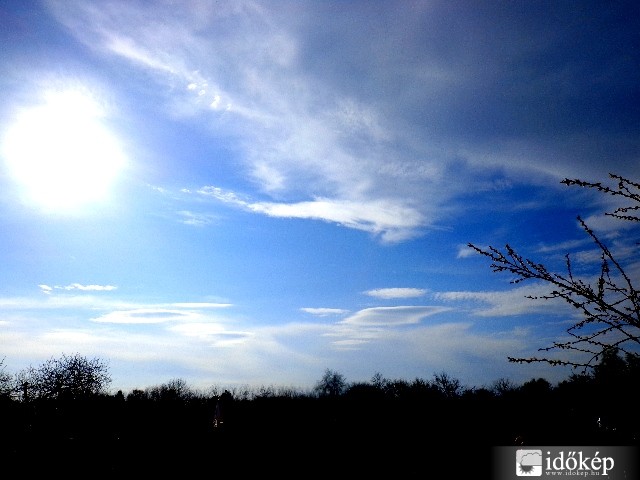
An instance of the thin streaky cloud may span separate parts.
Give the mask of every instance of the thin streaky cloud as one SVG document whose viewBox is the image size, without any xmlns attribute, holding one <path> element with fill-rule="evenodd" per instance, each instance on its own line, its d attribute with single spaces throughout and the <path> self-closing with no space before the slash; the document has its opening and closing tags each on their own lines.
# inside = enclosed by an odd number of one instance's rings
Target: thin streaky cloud
<svg viewBox="0 0 640 480">
<path fill-rule="evenodd" d="M 228 308 L 234 305 L 230 303 L 201 302 L 177 302 L 173 303 L 167 304 L 168 306 L 178 308 L 195 309 L 218 308 Z"/>
<path fill-rule="evenodd" d="M 254 87 L 254 95 L 248 95 L 251 89 L 237 90 L 235 97 L 244 99 L 239 104 L 252 105 L 252 121 L 274 127 L 244 130 L 244 133 L 265 131 L 250 143 L 257 146 L 246 153 L 254 179 L 263 185 L 265 191 L 292 190 L 302 183 L 296 179 L 308 177 L 311 185 L 325 185 L 309 200 L 294 203 L 264 202 L 248 204 L 247 208 L 273 217 L 318 219 L 379 235 L 384 242 L 399 242 L 421 235 L 420 230 L 432 224 L 434 212 L 446 210 L 444 201 L 433 201 L 452 191 L 450 186 L 441 192 L 435 180 L 443 175 L 445 170 L 440 166 L 426 162 L 415 162 L 414 157 L 424 157 L 424 152 L 411 152 L 408 158 L 399 158 L 383 145 L 397 135 L 388 123 L 382 126 L 380 119 L 385 117 L 374 107 L 349 96 L 342 98 L 332 94 L 322 114 L 318 117 L 315 98 L 325 98 L 315 83 L 307 84 L 297 81 L 295 73 L 287 70 L 286 75 L 248 77 L 244 80 Z M 159 72 L 158 83 L 167 84 L 167 75 L 176 79 L 168 83 L 184 82 L 186 91 L 199 95 L 205 85 L 216 85 L 216 80 L 206 78 L 205 70 L 217 70 L 208 60 L 199 56 L 201 39 L 197 32 L 182 25 L 170 40 L 165 37 L 165 30 L 154 32 L 156 24 L 150 23 L 143 29 L 125 29 L 121 26 L 140 20 L 137 8 L 122 5 L 120 9 L 107 9 L 94 17 L 94 23 L 83 24 L 82 18 L 96 14 L 88 8 L 78 8 L 70 12 L 60 8 L 53 9 L 57 16 L 82 40 L 91 44 L 102 44 L 105 50 L 126 58 L 146 68 Z M 282 38 L 284 25 L 273 24 L 274 31 L 259 30 L 265 39 Z M 246 20 L 259 24 L 269 17 L 268 10 L 253 10 Z M 421 201 L 425 193 L 418 183 L 419 179 L 426 180 L 434 197 L 429 201 Z M 303 88 L 301 97 L 288 100 L 291 81 L 296 82 L 296 90 Z M 360 151 L 353 151 L 353 138 L 361 138 Z M 397 182 L 405 183 L 407 195 L 398 193 Z M 190 61 L 196 64 L 204 63 L 201 68 L 188 68 Z M 167 16 L 162 24 L 175 22 L 175 18 Z M 223 61 L 231 61 L 230 52 L 224 52 Z M 309 104 L 300 107 L 301 98 Z M 232 18 L 241 20 L 235 11 Z M 257 157 L 252 151 L 262 152 Z M 125 35 L 125 31 L 138 33 Z M 255 59 L 261 64 L 265 59 Z M 123 37 L 126 41 L 114 41 Z"/>
<path fill-rule="evenodd" d="M 212 197 L 225 203 L 238 206 L 253 212 L 263 214 L 270 217 L 283 218 L 314 219 L 338 224 L 346 227 L 364 231 L 380 236 L 383 241 L 391 242 L 399 242 L 419 235 L 419 229 L 425 226 L 425 220 L 422 215 L 417 209 L 398 200 L 392 199 L 362 199 L 358 200 L 319 198 L 309 201 L 293 203 L 259 202 L 250 202 L 243 200 L 233 192 L 226 191 L 218 187 L 206 186 L 198 189 L 198 193 Z"/>
<path fill-rule="evenodd" d="M 460 245 L 458 246 L 456 258 L 467 258 L 472 257 L 477 255 L 477 252 L 465 244 L 466 245 Z M 480 248 L 487 249 L 488 247 L 484 246 L 486 247 L 478 247 Z"/>
<path fill-rule="evenodd" d="M 215 322 L 190 322 L 186 323 L 182 322 L 169 326 L 168 330 L 177 334 L 190 337 L 196 337 L 203 340 L 214 340 L 217 342 L 227 342 L 231 340 L 237 342 L 252 337 L 253 333 L 246 331 L 240 331 L 230 330 L 223 324 Z"/>
<path fill-rule="evenodd" d="M 247 129 L 233 124 L 244 133 L 255 132 L 246 157 L 254 177 L 267 192 L 297 184 L 296 173 L 329 181 L 334 187 L 332 196 L 320 191 L 326 198 L 345 198 L 344 191 L 358 192 L 357 200 L 370 198 L 373 192 L 397 190 L 396 179 L 404 180 L 408 199 L 417 190 L 430 201 L 421 204 L 443 206 L 458 193 L 465 191 L 476 176 L 473 172 L 459 181 L 444 188 L 436 187 L 452 160 L 459 161 L 461 150 L 471 166 L 487 165 L 487 159 L 498 158 L 494 163 L 495 168 L 513 168 L 519 174 L 524 167 L 547 176 L 563 177 L 571 164 L 571 155 L 549 157 L 533 149 L 523 140 L 508 138 L 502 145 L 492 142 L 492 152 L 470 150 L 467 139 L 458 139 L 463 146 L 456 146 L 454 130 L 444 132 L 454 137 L 451 147 L 441 141 L 440 153 L 411 144 L 396 125 L 407 125 L 408 121 L 401 112 L 418 102 L 434 106 L 428 117 L 457 110 L 459 92 L 465 95 L 486 88 L 485 101 L 494 94 L 492 76 L 487 78 L 485 69 L 466 63 L 445 65 L 433 61 L 438 51 L 408 50 L 408 57 L 371 54 L 371 43 L 350 43 L 364 67 L 368 61 L 384 62 L 379 87 L 393 83 L 394 76 L 401 72 L 408 88 L 405 95 L 379 96 L 356 98 L 356 90 L 346 81 L 316 71 L 317 80 L 301 67 L 307 59 L 302 55 L 314 53 L 314 37 L 305 37 L 298 25 L 299 17 L 286 9 L 260 7 L 254 2 L 246 3 L 240 8 L 213 10 L 197 5 L 198 16 L 164 7 L 150 13 L 139 6 L 114 3 L 100 9 L 75 2 L 51 3 L 55 16 L 81 41 L 102 51 L 125 58 L 139 67 L 157 73 L 157 84 L 174 92 L 176 83 L 194 97 L 177 99 L 173 104 L 183 103 L 185 111 L 191 108 L 209 109 L 210 105 L 239 104 L 236 112 L 249 111 L 245 117 L 273 128 Z M 394 17 L 401 18 L 414 27 L 430 20 L 430 14 L 393 8 Z M 482 56 L 494 67 L 496 76 L 507 74 L 513 66 L 501 57 L 483 51 Z M 222 22 L 252 31 L 252 35 L 227 38 L 214 28 Z M 401 138 L 407 148 L 404 158 L 399 158 L 385 145 Z M 548 88 L 536 84 L 536 88 L 522 89 L 520 101 Z M 467 12 L 462 22 L 485 21 L 477 12 Z M 235 82 L 228 82 L 218 73 L 227 69 L 235 74 Z M 413 157 L 425 158 L 419 165 L 426 175 L 418 175 Z M 528 54 L 533 46 L 517 44 L 512 53 L 517 56 L 518 47 Z M 455 43 L 451 48 L 467 55 L 467 45 Z M 427 190 L 411 181 L 411 177 L 427 181 Z M 447 19 L 450 15 L 434 6 L 435 12 Z M 207 28 L 214 33 L 208 39 L 202 34 Z M 332 18 L 319 15 L 316 19 L 331 22 Z M 254 45 L 267 45 L 271 48 L 256 49 Z M 255 68 L 238 68 L 245 63 Z M 228 93 L 220 87 L 226 83 Z M 347 36 L 344 41 L 356 40 Z M 386 175 L 391 171 L 400 175 Z M 195 100 L 206 96 L 206 101 Z"/>
<path fill-rule="evenodd" d="M 322 317 L 333 315 L 342 315 L 348 313 L 348 310 L 335 308 L 321 308 L 305 307 L 300 309 L 302 311 L 310 314 L 315 316 Z"/>
<path fill-rule="evenodd" d="M 187 310 L 153 309 L 136 309 L 124 311 L 114 311 L 98 317 L 90 319 L 92 322 L 101 323 L 126 324 L 151 324 L 181 321 L 187 321 L 199 318 L 197 314 Z"/>
<path fill-rule="evenodd" d="M 90 291 L 94 292 L 99 291 L 112 291 L 117 289 L 117 286 L 109 285 L 99 285 L 93 284 L 85 285 L 78 283 L 73 283 L 68 285 L 62 286 L 57 285 L 51 286 L 44 284 L 38 285 L 42 292 L 49 294 L 54 290 L 72 291 L 76 290 L 81 291 Z"/>
<path fill-rule="evenodd" d="M 374 297 L 385 299 L 408 298 L 412 298 L 424 296 L 427 292 L 427 289 L 413 288 L 408 288 L 398 287 L 396 288 L 384 288 L 368 290 L 363 294 Z"/>
<path fill-rule="evenodd" d="M 233 307 L 233 303 L 217 302 L 160 302 L 156 303 L 140 302 L 134 302 L 100 296 L 71 293 L 72 294 L 62 293 L 57 295 L 49 294 L 45 297 L 40 296 L 32 297 L 0 297 L 0 308 L 7 310 L 54 310 L 72 308 L 109 311 L 120 310 L 155 309 L 180 309 L 193 310 L 227 308 Z M 48 291 L 40 286 L 43 291 Z"/>
<path fill-rule="evenodd" d="M 59 289 L 69 291 L 73 290 L 88 291 L 112 291 L 117 289 L 117 287 L 112 285 L 83 285 L 78 283 L 74 283 L 69 285 L 63 286 L 55 286 L 54 289 Z"/>
<path fill-rule="evenodd" d="M 469 309 L 472 314 L 483 317 L 499 317 L 523 315 L 530 313 L 551 312 L 556 311 L 560 312 L 571 311 L 567 305 L 562 300 L 544 300 L 529 298 L 527 296 L 538 297 L 549 294 L 549 285 L 537 283 L 503 291 L 461 291 L 439 292 L 434 294 L 434 299 L 450 302 L 471 302 Z"/>
<path fill-rule="evenodd" d="M 421 322 L 424 318 L 451 310 L 449 307 L 439 306 L 397 306 L 393 307 L 374 307 L 361 310 L 341 321 L 340 324 L 355 327 L 363 326 L 366 327 L 392 327 L 406 325 L 417 324 Z"/>
<path fill-rule="evenodd" d="M 202 227 L 214 223 L 217 218 L 213 215 L 205 213 L 201 213 L 184 210 L 181 211 L 177 212 L 181 223 L 192 226 L 198 227 Z"/>
<path fill-rule="evenodd" d="M 47 294 L 46 297 L 31 297 L 27 296 L 19 297 L 0 297 L 0 307 L 7 309 L 26 310 L 50 310 L 70 308 L 75 308 L 91 310 L 122 308 L 127 308 L 133 305 L 131 303 L 115 299 L 109 299 L 102 296 L 97 296 L 89 294 Z"/>
<path fill-rule="evenodd" d="M 555 244 L 542 244 L 537 247 L 536 251 L 540 253 L 557 253 L 555 252 L 565 253 L 566 251 L 573 250 L 583 247 L 589 243 L 589 239 L 583 239 L 579 240 L 570 240 L 562 242 Z"/>
</svg>

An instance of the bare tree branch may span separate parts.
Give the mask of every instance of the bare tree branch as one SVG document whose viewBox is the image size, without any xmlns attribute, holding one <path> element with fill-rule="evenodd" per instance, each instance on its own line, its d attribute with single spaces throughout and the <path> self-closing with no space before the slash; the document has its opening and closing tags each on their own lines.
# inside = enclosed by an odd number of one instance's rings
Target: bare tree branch
<svg viewBox="0 0 640 480">
<path fill-rule="evenodd" d="M 567 329 L 570 340 L 553 342 L 552 346 L 540 348 L 539 351 L 567 350 L 587 355 L 585 360 L 564 360 L 547 356 L 524 358 L 508 357 L 509 362 L 524 363 L 544 362 L 553 365 L 593 368 L 604 353 L 616 349 L 624 353 L 632 353 L 631 349 L 640 345 L 640 298 L 631 278 L 610 250 L 579 215 L 578 222 L 600 252 L 599 272 L 595 281 L 590 282 L 574 275 L 570 255 L 566 255 L 566 274 L 550 273 L 544 265 L 521 256 L 508 243 L 502 251 L 492 246 L 482 249 L 469 242 L 469 247 L 491 260 L 490 268 L 494 272 L 507 272 L 515 275 L 514 284 L 529 280 L 540 280 L 552 288 L 548 294 L 540 296 L 527 296 L 527 298 L 545 300 L 561 299 L 579 311 L 582 318 Z M 629 200 L 635 204 L 620 207 L 604 214 L 623 221 L 639 222 L 640 217 L 636 212 L 640 212 L 640 184 L 611 173 L 609 177 L 617 182 L 616 188 L 597 183 L 588 182 L 577 179 L 565 179 L 560 183 L 595 189 L 600 192 Z"/>
</svg>

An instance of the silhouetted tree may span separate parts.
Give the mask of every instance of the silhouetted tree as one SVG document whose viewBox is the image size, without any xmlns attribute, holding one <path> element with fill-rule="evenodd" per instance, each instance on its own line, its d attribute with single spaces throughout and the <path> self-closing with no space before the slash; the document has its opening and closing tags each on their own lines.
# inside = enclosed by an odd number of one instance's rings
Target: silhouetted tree
<svg viewBox="0 0 640 480">
<path fill-rule="evenodd" d="M 584 355 L 564 359 L 544 357 L 515 358 L 510 356 L 508 361 L 520 363 L 545 362 L 554 365 L 567 365 L 587 369 L 594 368 L 600 358 L 613 348 L 625 353 L 632 353 L 640 344 L 640 298 L 633 284 L 634 278 L 625 269 L 610 250 L 579 215 L 576 219 L 599 251 L 599 272 L 593 281 L 575 276 L 569 254 L 566 255 L 566 274 L 551 273 L 544 265 L 523 257 L 507 243 L 504 251 L 491 246 L 484 250 L 469 242 L 469 247 L 493 261 L 490 266 L 493 272 L 507 272 L 515 275 L 514 284 L 529 280 L 538 280 L 548 284 L 551 290 L 547 295 L 526 297 L 541 300 L 560 299 L 577 309 L 581 315 L 581 320 L 568 327 L 569 340 L 553 342 L 552 346 L 538 349 L 540 351 L 563 350 Z M 574 179 L 565 179 L 560 183 L 593 189 L 621 200 L 628 200 L 632 205 L 622 206 L 604 214 L 615 219 L 627 222 L 640 222 L 640 184 L 611 173 L 609 177 L 618 183 L 615 187 Z"/>
<path fill-rule="evenodd" d="M 371 384 L 376 387 L 380 389 L 384 389 L 386 383 L 386 379 L 384 378 L 380 372 L 376 372 L 372 377 L 371 380 Z"/>
<path fill-rule="evenodd" d="M 315 385 L 315 390 L 319 396 L 328 397 L 336 397 L 341 395 L 347 390 L 347 383 L 344 376 L 336 371 L 326 369 L 321 380 Z"/>
<path fill-rule="evenodd" d="M 532 379 L 526 382 L 522 385 L 520 389 L 520 393 L 526 397 L 528 401 L 540 401 L 550 395 L 552 391 L 552 387 L 549 381 L 543 378 L 539 378 L 535 379 Z"/>
<path fill-rule="evenodd" d="M 566 380 L 559 383 L 556 390 L 559 394 L 560 406 L 568 406 L 571 412 L 577 412 L 581 414 L 580 421 L 590 434 L 597 434 L 597 441 L 636 441 L 640 436 L 640 418 L 635 409 L 628 409 L 618 404 L 612 404 L 611 399 L 619 399 L 634 398 L 640 376 L 640 371 L 637 366 L 640 359 L 638 355 L 632 354 L 621 355 L 617 348 L 610 348 L 603 353 L 598 364 L 587 373 L 573 374 Z"/>
<path fill-rule="evenodd" d="M 6 372 L 5 373 L 4 358 L 0 360 L 0 398 L 5 397 L 9 397 L 12 392 L 12 379 L 11 375 Z"/>
<path fill-rule="evenodd" d="M 490 391 L 496 395 L 502 397 L 510 394 L 519 388 L 512 380 L 505 377 L 502 377 L 493 382 Z"/>
<path fill-rule="evenodd" d="M 176 378 L 158 386 L 150 387 L 147 392 L 148 397 L 154 400 L 165 402 L 185 402 L 192 398 L 194 394 L 184 379 Z"/>
<path fill-rule="evenodd" d="M 394 380 L 385 380 L 384 384 L 384 388 L 385 394 L 388 398 L 392 399 L 405 398 L 411 390 L 411 386 L 409 382 L 403 379 L 398 379 Z"/>
<path fill-rule="evenodd" d="M 148 399 L 148 396 L 146 392 L 142 390 L 138 389 L 133 389 L 132 391 L 127 394 L 126 399 L 127 402 L 142 402 Z"/>
<path fill-rule="evenodd" d="M 572 372 L 567 379 L 560 381 L 555 388 L 556 395 L 561 401 L 560 407 L 568 406 L 569 409 L 574 410 L 578 408 L 589 408 L 589 403 L 593 403 L 594 384 L 592 372 Z"/>
<path fill-rule="evenodd" d="M 60 399 L 71 400 L 91 397 L 106 392 L 107 387 L 112 381 L 108 372 L 108 364 L 97 358 L 89 359 L 78 354 L 68 356 L 63 354 L 61 358 L 51 358 L 38 367 L 31 366 L 17 375 L 17 384 L 22 385 L 29 399 Z"/>
<path fill-rule="evenodd" d="M 463 392 L 463 388 L 459 379 L 452 377 L 445 372 L 440 372 L 442 373 L 434 374 L 434 379 L 432 382 L 433 386 L 446 398 L 456 398 L 460 396 Z"/>
<path fill-rule="evenodd" d="M 626 398 L 635 394 L 636 386 L 640 378 L 640 370 L 637 368 L 639 360 L 639 356 L 634 354 L 627 354 L 623 357 L 617 348 L 611 348 L 604 352 L 599 363 L 594 368 L 592 374 L 592 383 L 595 388 L 603 398 L 608 397 Z"/>
<path fill-rule="evenodd" d="M 593 372 L 593 376 L 596 383 L 602 385 L 605 389 L 614 388 L 622 384 L 625 379 L 627 371 L 627 362 L 621 357 L 618 348 L 611 348 L 604 351 L 600 360 L 599 364 L 594 367 Z"/>
</svg>

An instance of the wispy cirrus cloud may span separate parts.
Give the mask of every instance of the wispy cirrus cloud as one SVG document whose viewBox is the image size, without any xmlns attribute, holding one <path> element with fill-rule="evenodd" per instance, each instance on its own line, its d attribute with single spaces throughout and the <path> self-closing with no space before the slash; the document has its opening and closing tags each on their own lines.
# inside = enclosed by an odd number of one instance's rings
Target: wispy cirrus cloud
<svg viewBox="0 0 640 480">
<path fill-rule="evenodd" d="M 304 312 L 315 316 L 322 317 L 334 315 L 342 315 L 348 313 L 348 310 L 335 308 L 322 308 L 304 307 L 299 310 Z"/>
<path fill-rule="evenodd" d="M 205 226 L 214 223 L 216 218 L 213 214 L 202 213 L 184 210 L 177 212 L 181 223 L 192 226 L 199 227 Z"/>
<path fill-rule="evenodd" d="M 240 156 L 251 181 L 266 195 L 277 197 L 275 201 L 252 201 L 241 205 L 248 210 L 271 217 L 320 220 L 371 233 L 385 242 L 400 242 L 420 235 L 450 208 L 447 200 L 464 190 L 462 175 L 466 170 L 457 169 L 458 182 L 446 185 L 439 182 L 445 177 L 454 154 L 449 148 L 432 148 L 429 142 L 413 141 L 399 125 L 408 124 L 398 117 L 400 110 L 377 94 L 365 99 L 319 72 L 306 72 L 304 54 L 313 55 L 309 48 L 316 48 L 290 21 L 299 17 L 286 10 L 262 8 L 259 3 L 247 2 L 240 8 L 212 10 L 207 8 L 198 16 L 164 7 L 151 12 L 127 3 L 110 3 L 100 8 L 82 3 L 52 3 L 52 12 L 80 40 L 98 51 L 126 59 L 131 65 L 150 72 L 170 109 L 178 116 L 207 115 L 207 120 L 218 131 L 239 139 Z M 238 26 L 239 36 L 225 36 L 214 26 L 221 24 Z M 204 217 L 184 218 L 189 224 L 200 225 Z M 204 25 L 211 34 L 202 36 Z M 441 76 L 429 77 L 439 84 Z"/>
<path fill-rule="evenodd" d="M 383 241 L 392 242 L 398 242 L 418 235 L 418 230 L 425 222 L 419 210 L 401 200 L 388 198 L 354 200 L 334 198 L 315 198 L 309 201 L 291 203 L 277 202 L 251 202 L 243 199 L 235 193 L 213 186 L 205 186 L 197 190 L 198 193 L 252 212 L 278 218 L 291 218 L 320 220 L 368 232 L 374 235 L 379 235 Z"/>
<path fill-rule="evenodd" d="M 89 291 L 93 292 L 102 291 L 112 291 L 117 289 L 117 286 L 109 285 L 103 285 L 91 284 L 85 285 L 78 283 L 73 283 L 64 286 L 54 285 L 56 286 L 51 286 L 44 284 L 38 285 L 42 292 L 49 294 L 54 290 L 71 291 Z"/>
<path fill-rule="evenodd" d="M 180 302 L 149 304 L 114 303 L 103 314 L 91 317 L 94 328 L 88 328 L 85 315 L 80 315 L 75 323 L 44 322 L 29 316 L 17 317 L 15 322 L 9 314 L 7 325 L 2 325 L 7 355 L 20 357 L 20 348 L 27 346 L 37 352 L 45 359 L 71 348 L 83 349 L 90 344 L 97 355 L 117 359 L 116 380 L 120 381 L 121 371 L 130 370 L 130 362 L 135 361 L 141 379 L 128 379 L 131 383 L 119 384 L 120 388 L 135 388 L 166 380 L 167 372 L 157 373 L 157 364 L 170 361 L 181 367 L 187 365 L 195 371 L 193 379 L 199 385 L 210 385 L 211 378 L 232 382 L 259 382 L 264 380 L 264 363 L 292 366 L 271 373 L 269 377 L 272 382 L 304 382 L 309 367 L 321 372 L 327 361 L 340 363 L 342 371 L 352 379 L 367 379 L 377 370 L 392 378 L 423 377 L 433 371 L 444 370 L 475 383 L 493 380 L 483 368 L 484 362 L 504 363 L 506 355 L 525 351 L 531 340 L 531 336 L 474 332 L 472 322 L 427 322 L 423 320 L 454 310 L 446 306 L 409 306 L 368 308 L 336 321 L 312 321 L 275 325 L 250 324 L 226 311 L 232 304 L 205 302 Z M 305 308 L 306 313 L 344 315 L 341 309 Z M 96 306 L 93 302 L 86 302 L 87 312 Z M 357 356 L 353 362 L 342 363 L 352 355 Z M 364 356 L 372 361 L 354 361 Z M 468 358 L 479 358 L 480 362 L 469 362 Z M 450 365 L 459 365 L 453 372 Z M 402 363 L 397 359 L 401 351 Z M 80 294 L 74 298 L 87 298 Z"/>
<path fill-rule="evenodd" d="M 389 327 L 414 324 L 420 323 L 426 317 L 449 311 L 450 307 L 438 306 L 395 306 L 393 307 L 378 307 L 363 309 L 343 320 L 339 323 L 343 325 L 354 326 L 377 327 Z"/>
<path fill-rule="evenodd" d="M 73 308 L 90 311 L 103 311 L 107 312 L 118 311 L 155 310 L 172 309 L 185 310 L 205 310 L 231 308 L 234 304 L 221 302 L 160 302 L 156 303 L 134 302 L 108 296 L 81 293 L 79 294 L 72 289 L 72 293 L 62 293 L 58 295 L 51 294 L 47 289 L 40 285 L 41 290 L 48 294 L 44 296 L 0 297 L 0 308 L 7 310 L 56 310 Z"/>
<path fill-rule="evenodd" d="M 466 244 L 464 245 L 458 245 L 456 258 L 466 258 L 471 257 L 478 254 L 476 251 L 471 248 Z M 488 247 L 479 247 L 485 249 Z"/>
<path fill-rule="evenodd" d="M 537 247 L 536 251 L 540 253 L 565 253 L 569 251 L 575 250 L 577 248 L 583 247 L 589 243 L 589 239 L 586 238 L 582 239 L 570 240 L 554 244 L 541 244 Z"/>
<path fill-rule="evenodd" d="M 168 327 L 168 331 L 184 337 L 193 337 L 205 342 L 214 347 L 223 347 L 230 348 L 236 346 L 240 346 L 244 343 L 251 340 L 255 333 L 250 331 L 232 330 L 222 322 L 199 322 L 184 322 L 176 323 Z"/>
<path fill-rule="evenodd" d="M 588 99 L 601 104 L 616 95 L 599 96 L 583 71 L 553 64 L 550 74 L 514 83 L 514 77 L 530 78 L 531 65 L 520 63 L 542 50 L 564 51 L 565 46 L 546 30 L 514 13 L 505 35 L 514 39 L 507 56 L 499 53 L 506 38 L 472 41 L 500 12 L 475 11 L 434 4 L 410 7 L 390 3 L 381 17 L 396 19 L 381 26 L 373 16 L 363 19 L 358 5 L 345 6 L 344 17 L 362 19 L 361 29 L 335 28 L 336 18 L 312 2 L 274 6 L 248 0 L 225 7 L 192 0 L 187 8 L 163 4 L 150 9 L 139 3 L 113 1 L 98 5 L 72 0 L 47 4 L 56 18 L 75 37 L 98 53 L 126 60 L 131 67 L 149 74 L 161 103 L 177 117 L 201 117 L 217 133 L 237 140 L 238 159 L 259 191 L 274 200 L 244 203 L 250 211 L 274 217 L 321 220 L 372 233 L 387 242 L 400 242 L 424 233 L 453 211 L 467 207 L 454 201 L 460 196 L 498 181 L 507 185 L 525 178 L 532 183 L 568 176 L 579 157 L 590 174 L 603 166 L 589 133 L 575 128 L 572 112 L 542 108 L 551 100 L 556 105 L 569 105 L 565 85 L 571 84 Z M 611 139 L 621 146 L 621 152 L 634 152 L 635 136 L 614 134 Z M 339 66 L 347 64 L 356 71 L 377 73 L 365 78 L 346 76 Z M 439 36 L 450 39 L 446 49 L 455 62 L 443 62 Z M 539 129 L 540 124 L 559 125 L 568 133 L 559 140 L 554 130 Z M 628 154 L 606 157 L 621 167 L 632 163 Z M 366 33 L 380 28 L 389 33 L 377 38 Z M 523 38 L 542 38 L 539 45 L 519 41 Z M 596 21 L 582 27 L 601 31 Z M 511 115 L 518 111 L 533 111 L 533 115 Z M 591 60 L 601 70 L 602 57 Z M 497 85 L 510 85 L 508 95 Z M 565 35 L 570 37 L 572 26 L 567 23 Z"/>
<path fill-rule="evenodd" d="M 438 292 L 434 294 L 434 299 L 439 300 L 463 303 L 475 315 L 485 317 L 500 317 L 527 314 L 537 312 L 549 312 L 565 307 L 567 312 L 572 312 L 562 300 L 548 300 L 527 298 L 531 296 L 538 297 L 549 294 L 550 290 L 549 285 L 539 283 L 519 287 L 504 291 L 460 291 Z"/>
<path fill-rule="evenodd" d="M 424 296 L 427 292 L 427 289 L 399 287 L 394 288 L 386 288 L 374 289 L 366 291 L 363 293 L 369 296 L 385 299 L 406 298 L 412 298 Z"/>
<path fill-rule="evenodd" d="M 234 305 L 231 303 L 203 302 L 173 302 L 166 304 L 162 304 L 170 307 L 192 309 L 211 309 L 228 308 Z"/>
<path fill-rule="evenodd" d="M 148 324 L 174 322 L 195 322 L 204 318 L 209 318 L 209 310 L 227 308 L 232 304 L 204 302 L 177 302 L 175 303 L 141 306 L 125 309 L 114 310 L 107 313 L 91 319 L 91 321 L 98 323 L 139 324 Z"/>
<path fill-rule="evenodd" d="M 197 318 L 196 314 L 189 311 L 162 309 L 137 309 L 113 311 L 90 320 L 97 323 L 130 324 L 151 324 L 178 321 L 185 321 L 191 319 Z"/>
</svg>

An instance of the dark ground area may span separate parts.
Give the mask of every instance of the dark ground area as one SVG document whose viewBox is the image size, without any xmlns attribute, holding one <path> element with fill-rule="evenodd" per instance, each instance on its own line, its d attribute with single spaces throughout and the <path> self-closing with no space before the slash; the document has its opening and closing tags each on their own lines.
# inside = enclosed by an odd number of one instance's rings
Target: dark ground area
<svg viewBox="0 0 640 480">
<path fill-rule="evenodd" d="M 214 429 L 215 405 L 212 400 L 201 399 L 196 402 L 139 402 L 116 400 L 112 397 L 87 402 L 47 403 L 36 406 L 13 402 L 2 405 L 3 425 L 0 462 L 4 478 L 43 478 L 49 476 L 64 478 L 151 478 L 156 477 L 213 478 L 217 475 L 234 475 L 242 478 L 268 474 L 289 477 L 328 476 L 332 478 L 355 475 L 390 475 L 394 478 L 489 478 L 492 446 L 504 445 L 638 445 L 638 417 L 634 409 L 610 408 L 593 394 L 580 402 L 573 396 L 541 388 L 540 391 L 519 392 L 499 397 L 481 391 L 452 398 L 437 397 L 431 392 L 391 399 L 372 391 L 352 392 L 338 398 L 259 398 L 234 402 L 227 408 L 224 423 Z M 615 405 L 614 398 L 608 398 L 609 405 Z"/>
</svg>

